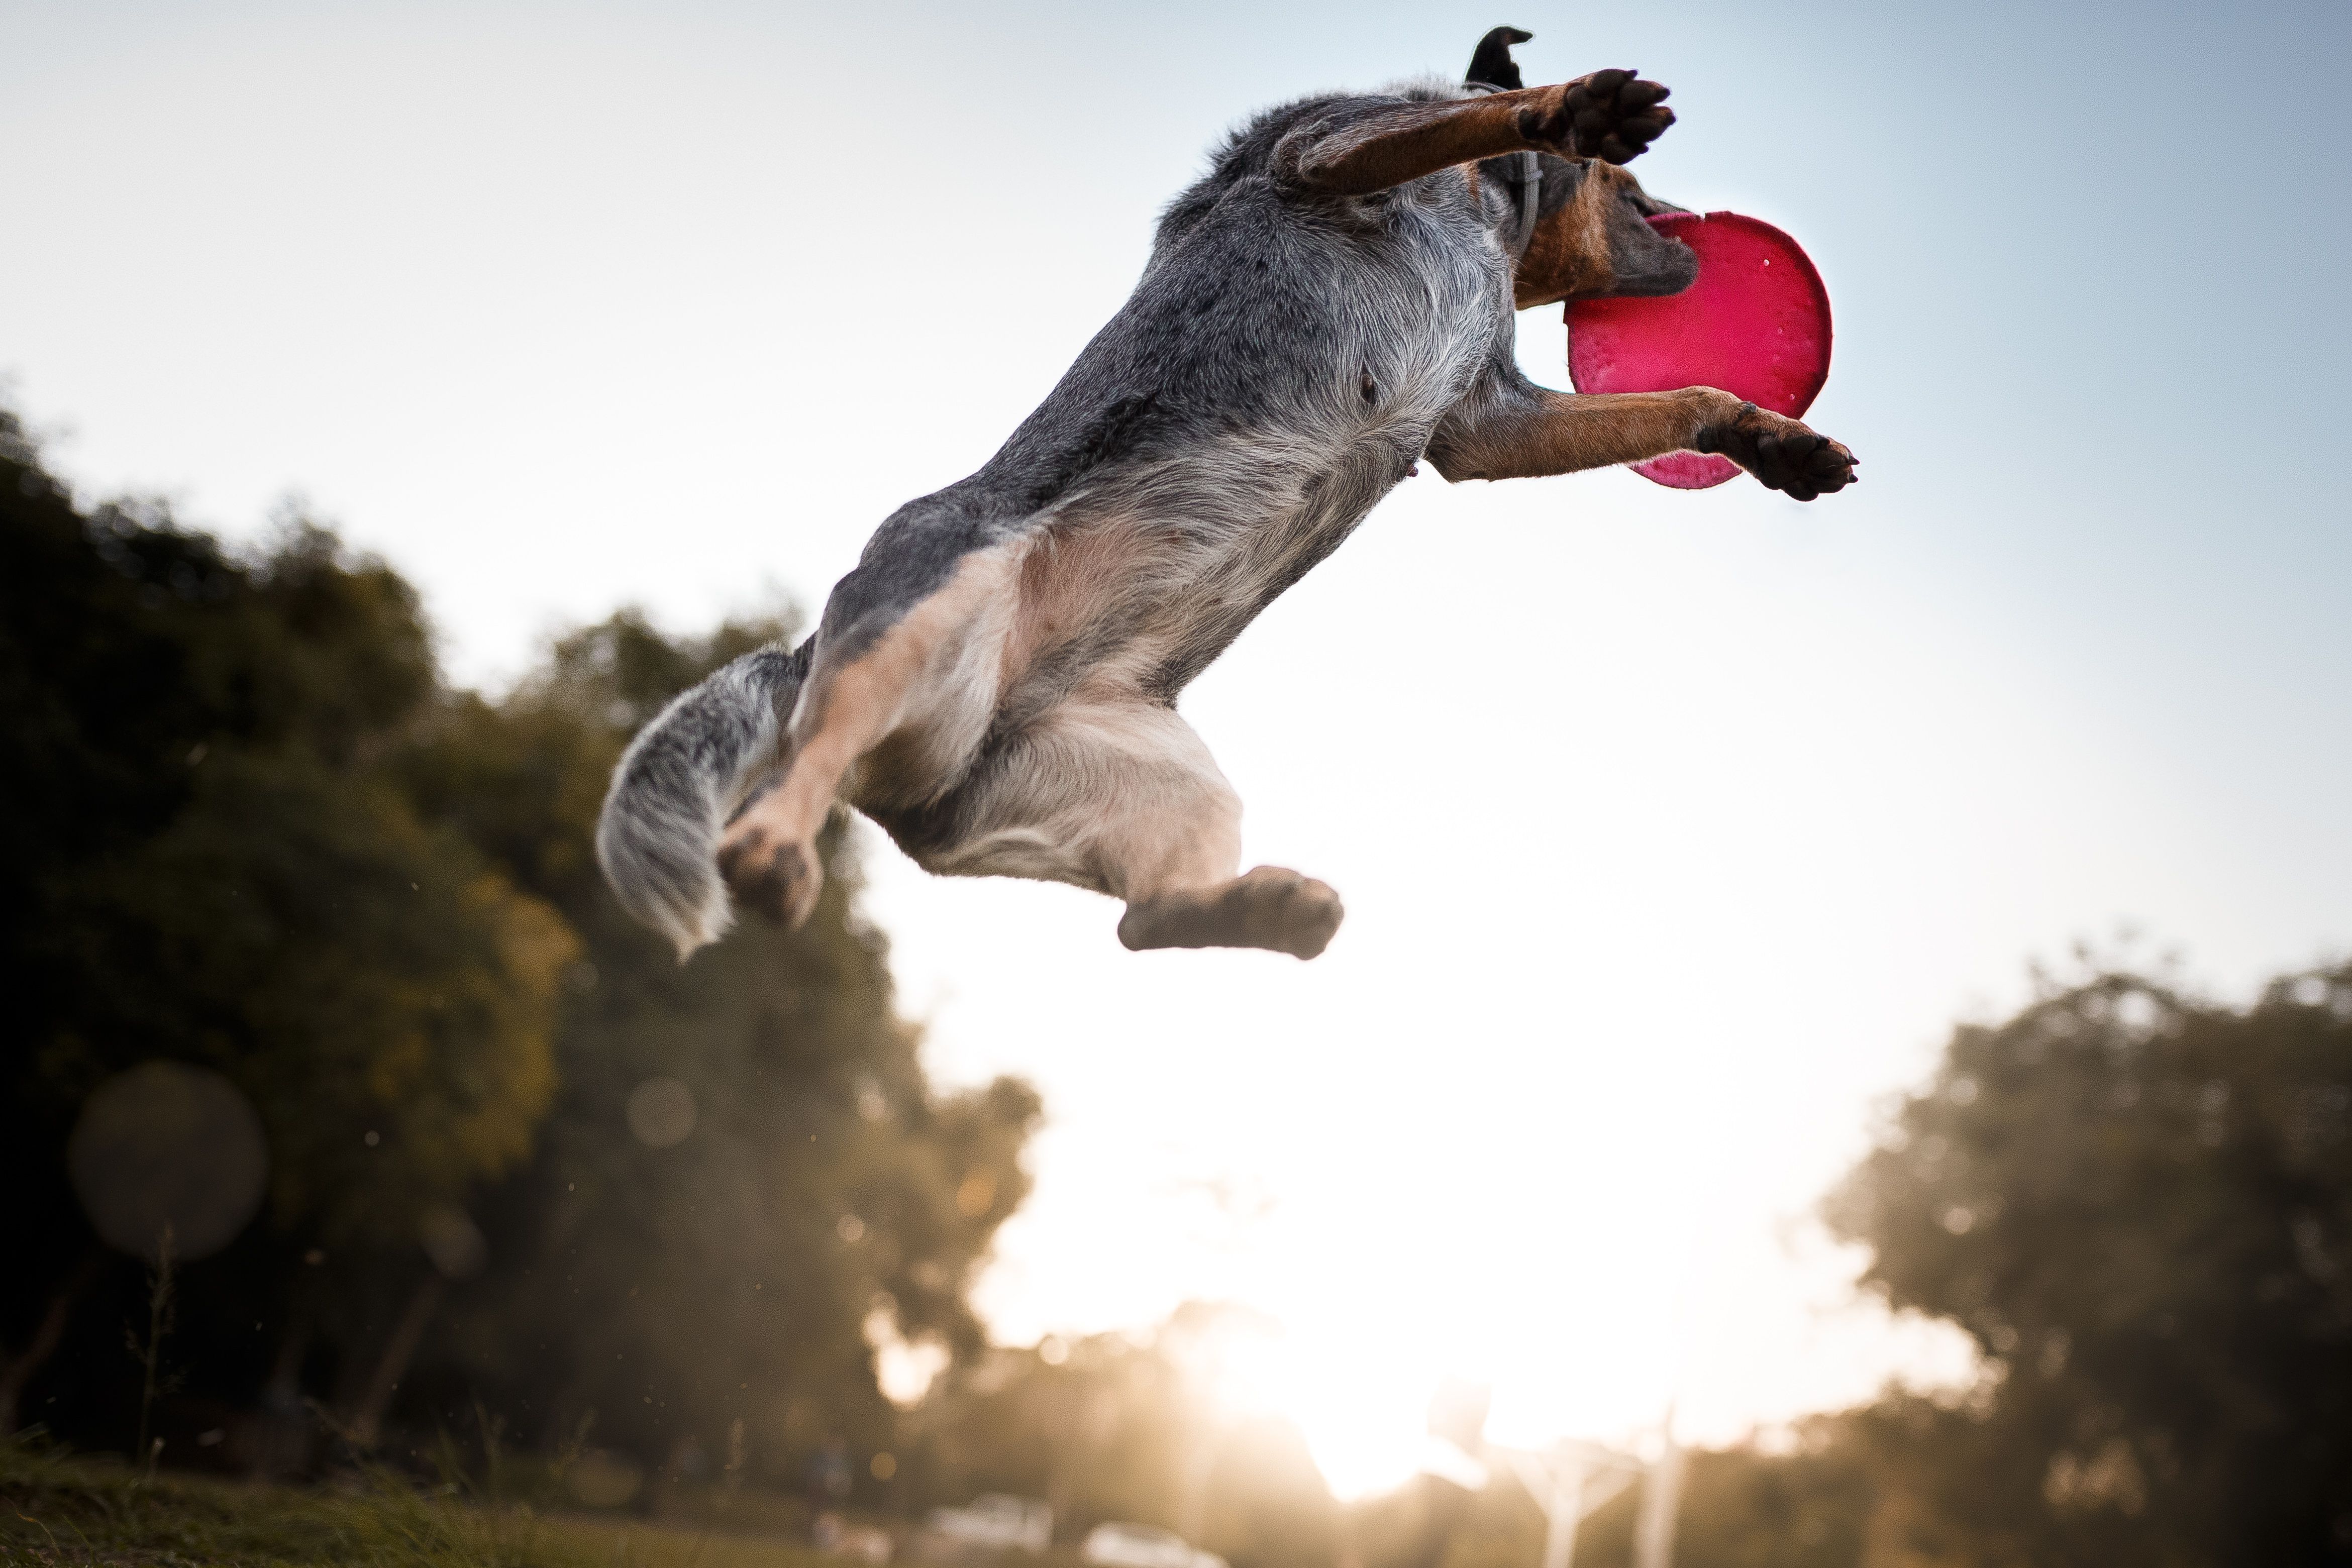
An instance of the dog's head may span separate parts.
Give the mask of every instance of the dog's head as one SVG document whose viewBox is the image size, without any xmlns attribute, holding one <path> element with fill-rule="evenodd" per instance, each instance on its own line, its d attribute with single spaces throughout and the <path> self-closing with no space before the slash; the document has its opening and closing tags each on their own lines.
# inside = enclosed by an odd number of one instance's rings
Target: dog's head
<svg viewBox="0 0 2352 1568">
<path fill-rule="evenodd" d="M 1516 305 L 1523 308 L 1570 299 L 1674 295 L 1690 287 L 1697 276 L 1697 259 L 1687 246 L 1654 230 L 1647 217 L 1685 210 L 1649 195 L 1625 168 L 1599 159 L 1573 160 L 1537 152 L 1488 161 L 1480 172 L 1516 189 L 1520 203 L 1533 202 L 1534 216 L 1514 277 Z M 1515 27 L 1496 27 L 1480 42 L 1466 76 L 1468 86 L 1513 91 L 1524 85 L 1509 47 L 1533 37 Z M 1533 190 L 1526 189 L 1525 168 L 1530 159 L 1536 171 Z"/>
</svg>

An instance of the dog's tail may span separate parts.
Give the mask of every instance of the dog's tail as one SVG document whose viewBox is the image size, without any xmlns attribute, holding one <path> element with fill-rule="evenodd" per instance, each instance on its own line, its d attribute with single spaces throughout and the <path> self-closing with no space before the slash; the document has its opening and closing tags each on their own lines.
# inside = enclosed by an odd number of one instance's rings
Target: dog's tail
<svg viewBox="0 0 2352 1568">
<path fill-rule="evenodd" d="M 779 759 L 782 733 L 807 674 L 813 640 L 793 650 L 778 642 L 736 659 L 675 699 L 638 733 L 618 763 L 601 815 L 595 847 L 608 882 L 629 914 L 671 938 L 682 961 L 725 933 L 733 920 L 728 894 L 716 865 L 716 849 L 726 823 Z"/>
</svg>

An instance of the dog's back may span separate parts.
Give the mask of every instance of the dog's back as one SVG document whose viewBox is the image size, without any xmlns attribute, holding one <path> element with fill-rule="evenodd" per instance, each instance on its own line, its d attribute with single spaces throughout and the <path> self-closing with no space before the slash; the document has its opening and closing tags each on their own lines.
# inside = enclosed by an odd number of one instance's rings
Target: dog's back
<svg viewBox="0 0 2352 1568">
<path fill-rule="evenodd" d="M 1265 113 L 1232 136 L 1203 176 L 1169 208 L 1139 287 L 1045 401 L 977 475 L 894 514 L 829 601 L 820 637 L 848 651 L 941 584 L 973 552 L 1031 540 L 1003 701 L 1013 724 L 1087 682 L 1122 684 L 1157 702 L 1171 702 L 1265 606 L 1339 544 L 1390 486 L 1411 472 L 1436 422 L 1490 356 L 1509 353 L 1508 262 L 1464 183 L 1433 179 L 1375 199 L 1316 198 L 1281 182 L 1271 166 L 1285 136 L 1302 121 L 1353 113 L 1394 98 L 1319 98 Z"/>
<path fill-rule="evenodd" d="M 1204 175 L 1170 207 L 1138 287 L 1044 402 L 976 475 L 894 513 L 828 601 L 820 643 L 850 652 L 940 586 L 968 554 L 1045 529 L 1066 537 L 1104 527 L 1172 532 L 1151 553 L 1146 598 L 1190 586 L 1207 595 L 1166 609 L 1203 622 L 1145 681 L 1154 695 L 1169 700 L 1269 601 L 1339 542 L 1386 487 L 1409 472 L 1435 423 L 1488 354 L 1509 351 L 1508 261 L 1463 183 L 1432 180 L 1375 198 L 1318 198 L 1276 180 L 1271 166 L 1284 136 L 1299 124 L 1393 101 L 1395 98 L 1314 98 L 1264 114 L 1230 138 Z M 1066 627 L 1063 636 L 1115 637 L 1118 630 Z"/>
</svg>

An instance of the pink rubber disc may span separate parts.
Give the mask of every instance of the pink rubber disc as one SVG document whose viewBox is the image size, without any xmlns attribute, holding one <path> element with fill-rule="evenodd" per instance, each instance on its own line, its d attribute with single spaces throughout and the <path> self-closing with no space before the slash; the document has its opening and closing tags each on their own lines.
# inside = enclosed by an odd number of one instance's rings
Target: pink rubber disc
<svg viewBox="0 0 2352 1568">
<path fill-rule="evenodd" d="M 1828 297 L 1811 261 L 1790 236 L 1770 225 L 1733 213 L 1660 214 L 1647 221 L 1696 251 L 1700 266 L 1696 282 L 1681 294 L 1664 298 L 1573 301 L 1566 307 L 1569 370 L 1575 389 L 1589 393 L 1655 392 L 1711 385 L 1791 418 L 1805 413 L 1829 374 L 1832 331 Z M 1738 465 L 1721 456 L 1680 451 L 1634 465 L 1634 471 L 1661 485 L 1682 489 L 1710 488 L 1739 475 Z"/>
</svg>

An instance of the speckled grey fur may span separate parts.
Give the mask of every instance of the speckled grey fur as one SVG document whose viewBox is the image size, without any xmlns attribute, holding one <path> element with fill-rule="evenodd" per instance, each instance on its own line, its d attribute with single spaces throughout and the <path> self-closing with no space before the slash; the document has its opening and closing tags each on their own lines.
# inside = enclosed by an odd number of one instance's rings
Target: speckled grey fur
<svg viewBox="0 0 2352 1568">
<path fill-rule="evenodd" d="M 1206 174 L 1169 206 L 1137 289 L 1042 404 L 979 472 L 892 514 L 829 597 L 818 629 L 799 649 L 768 648 L 738 660 L 674 703 L 640 735 L 618 767 L 599 833 L 599 855 L 625 907 L 688 950 L 725 929 L 729 903 L 712 858 L 723 825 L 776 765 L 796 706 L 945 582 L 968 556 L 1030 532 L 1101 523 L 1171 532 L 1184 546 L 1129 586 L 1110 612 L 1037 659 L 1001 691 L 984 733 L 922 778 L 901 779 L 856 800 L 919 862 L 941 871 L 1002 870 L 1090 884 L 1084 869 L 975 851 L 1001 812 L 1002 782 L 1024 768 L 1023 735 L 1091 672 L 1123 656 L 1149 661 L 1134 677 L 1150 700 L 1168 706 L 1269 602 L 1329 554 L 1444 432 L 1449 410 L 1537 395 L 1515 364 L 1512 268 L 1536 216 L 1569 198 L 1582 166 L 1536 152 L 1487 160 L 1477 182 L 1435 174 L 1366 196 L 1317 194 L 1284 172 L 1316 138 L 1407 99 L 1453 99 L 1476 89 L 1430 79 L 1369 95 L 1313 97 L 1259 115 L 1227 139 Z M 1631 213 L 1631 243 L 1671 254 Z"/>
</svg>

